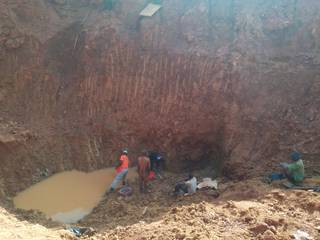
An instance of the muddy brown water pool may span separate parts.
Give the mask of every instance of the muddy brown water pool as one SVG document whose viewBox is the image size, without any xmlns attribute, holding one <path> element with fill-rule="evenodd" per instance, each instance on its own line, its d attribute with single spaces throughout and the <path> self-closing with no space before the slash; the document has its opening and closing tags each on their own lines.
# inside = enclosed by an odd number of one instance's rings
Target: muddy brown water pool
<svg viewBox="0 0 320 240">
<path fill-rule="evenodd" d="M 43 181 L 32 186 L 19 194 L 13 199 L 15 207 L 27 210 L 31 209 L 40 211 L 53 220 L 65 223 L 75 223 L 91 212 L 93 208 L 97 205 L 102 198 L 105 192 L 109 187 L 115 175 L 115 171 L 113 168 L 109 168 L 87 173 L 81 172 L 76 170 L 59 173 L 52 176 Z M 136 170 L 130 168 L 128 175 L 128 179 L 133 180 L 136 176 Z"/>
</svg>

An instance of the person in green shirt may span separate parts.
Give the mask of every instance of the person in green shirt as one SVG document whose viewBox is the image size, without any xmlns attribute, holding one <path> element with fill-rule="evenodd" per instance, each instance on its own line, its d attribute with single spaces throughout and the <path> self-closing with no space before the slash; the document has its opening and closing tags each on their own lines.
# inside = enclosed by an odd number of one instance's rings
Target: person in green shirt
<svg viewBox="0 0 320 240">
<path fill-rule="evenodd" d="M 303 162 L 301 158 L 301 154 L 298 152 L 292 152 L 291 155 L 292 163 L 280 163 L 284 170 L 284 173 L 290 182 L 297 184 L 302 183 L 304 179 L 304 166 Z"/>
</svg>

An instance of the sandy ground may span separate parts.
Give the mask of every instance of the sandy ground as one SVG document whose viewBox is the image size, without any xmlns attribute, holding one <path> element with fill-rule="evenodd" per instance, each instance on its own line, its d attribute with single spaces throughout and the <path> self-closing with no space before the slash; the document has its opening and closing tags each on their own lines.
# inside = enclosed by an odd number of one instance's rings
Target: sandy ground
<svg viewBox="0 0 320 240">
<path fill-rule="evenodd" d="M 298 230 L 306 231 L 313 239 L 320 239 L 320 194 L 306 191 L 281 189 L 277 184 L 267 185 L 259 179 L 253 179 L 240 182 L 232 182 L 221 180 L 219 187 L 219 197 L 215 196 L 217 192 L 198 192 L 192 196 L 177 198 L 168 195 L 176 179 L 183 176 L 167 175 L 164 180 L 152 182 L 150 187 L 151 193 L 141 194 L 137 192 L 136 183 L 132 183 L 135 194 L 128 198 L 121 197 L 116 193 L 111 194 L 96 207 L 90 215 L 81 221 L 78 225 L 92 227 L 97 230 L 97 234 L 85 238 L 90 240 L 111 239 L 163 239 L 190 239 L 262 239 L 266 240 L 281 239 L 293 239 L 293 234 Z M 0 239 L 72 239 L 71 235 L 62 230 L 61 227 L 49 228 L 19 220 L 1 208 L 0 215 L 1 224 Z"/>
<path fill-rule="evenodd" d="M 29 222 L 24 220 L 20 220 L 6 210 L 0 206 L 0 240 L 12 240 L 19 239 L 28 240 L 59 239 L 72 239 L 69 233 L 64 230 L 58 229 L 50 229 L 45 227 L 38 224 L 33 224 Z"/>
</svg>

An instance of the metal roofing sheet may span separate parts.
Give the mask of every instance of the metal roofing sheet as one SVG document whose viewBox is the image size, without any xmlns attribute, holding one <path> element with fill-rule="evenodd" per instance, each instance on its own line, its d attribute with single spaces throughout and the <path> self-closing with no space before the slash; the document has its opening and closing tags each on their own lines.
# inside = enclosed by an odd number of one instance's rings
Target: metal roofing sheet
<svg viewBox="0 0 320 240">
<path fill-rule="evenodd" d="M 161 5 L 149 3 L 140 13 L 141 16 L 145 16 L 150 17 L 154 15 L 162 6 Z"/>
</svg>

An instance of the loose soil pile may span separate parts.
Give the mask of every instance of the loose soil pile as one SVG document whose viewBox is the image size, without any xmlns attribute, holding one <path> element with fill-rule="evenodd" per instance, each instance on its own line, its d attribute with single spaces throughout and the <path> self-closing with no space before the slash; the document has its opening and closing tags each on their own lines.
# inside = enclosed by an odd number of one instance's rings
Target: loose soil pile
<svg viewBox="0 0 320 240">
<path fill-rule="evenodd" d="M 312 192 L 280 189 L 277 185 L 267 185 L 258 179 L 253 179 L 240 182 L 232 182 L 221 180 L 219 187 L 219 198 L 212 192 L 201 191 L 192 196 L 175 198 L 168 194 L 172 189 L 176 180 L 183 176 L 168 174 L 163 181 L 156 181 L 151 184 L 151 194 L 139 194 L 136 183 L 132 183 L 134 190 L 134 195 L 128 198 L 124 198 L 115 193 L 111 194 L 94 209 L 91 215 L 81 221 L 78 226 L 93 227 L 98 231 L 95 235 L 87 238 L 92 240 L 109 239 L 210 239 L 262 239 L 266 240 L 279 239 L 292 239 L 293 234 L 299 229 L 308 233 L 315 239 L 319 239 L 320 213 L 320 194 Z M 72 239 L 73 236 L 61 230 L 63 225 L 50 229 L 18 220 L 1 208 L 1 220 L 5 230 L 1 232 L 3 239 L 31 239 Z M 40 219 L 45 224 L 49 223 Z"/>
<path fill-rule="evenodd" d="M 11 214 L 6 210 L 0 206 L 0 222 L 1 228 L 0 235 L 0 239 L 7 240 L 21 239 L 28 240 L 56 239 L 60 239 L 62 235 L 63 236 L 69 236 L 69 233 L 63 230 L 57 230 L 49 229 L 45 227 L 38 224 L 33 224 L 27 221 L 18 219 L 18 218 Z"/>
</svg>

